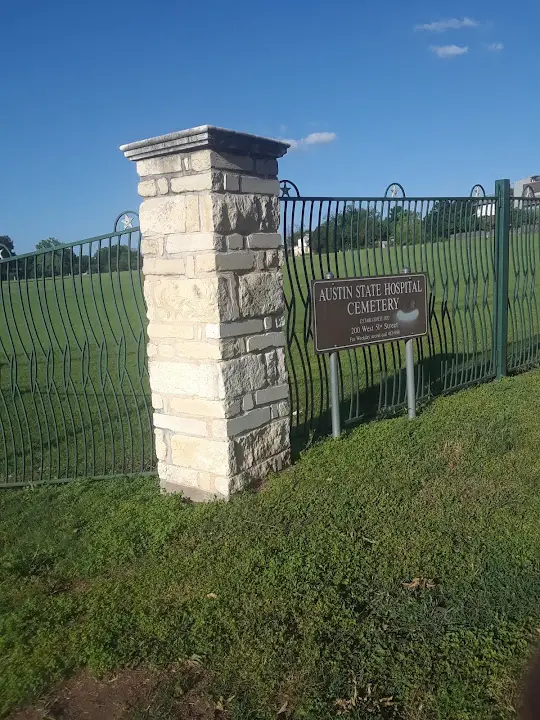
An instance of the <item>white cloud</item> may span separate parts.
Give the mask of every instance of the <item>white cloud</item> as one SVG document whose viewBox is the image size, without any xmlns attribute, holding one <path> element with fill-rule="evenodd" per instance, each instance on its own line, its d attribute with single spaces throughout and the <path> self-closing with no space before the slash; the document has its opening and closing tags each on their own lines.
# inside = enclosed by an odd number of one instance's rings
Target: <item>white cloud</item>
<svg viewBox="0 0 540 720">
<path fill-rule="evenodd" d="M 337 137 L 336 132 L 315 132 L 310 134 L 303 139 L 304 143 L 308 145 L 323 144 L 327 144 L 334 141 Z"/>
<path fill-rule="evenodd" d="M 503 50 L 504 48 L 504 44 L 499 42 L 493 42 L 495 43 L 487 44 L 486 48 L 490 51 L 495 52 L 499 52 Z"/>
<path fill-rule="evenodd" d="M 290 150 L 297 150 L 307 146 L 325 144 L 329 144 L 337 139 L 337 134 L 334 132 L 315 132 L 307 135 L 306 137 L 298 139 L 292 139 L 288 138 L 283 141 L 290 144 Z"/>
<path fill-rule="evenodd" d="M 414 29 L 418 31 L 445 32 L 444 31 L 452 29 L 459 29 L 469 27 L 475 27 L 479 25 L 478 22 L 468 17 L 464 17 L 463 19 L 453 18 L 420 25 L 416 25 Z"/>
<path fill-rule="evenodd" d="M 443 59 L 447 59 L 455 57 L 466 54 L 469 50 L 468 46 L 460 46 L 453 44 L 452 45 L 438 46 L 430 46 L 431 51 L 435 53 L 438 57 Z"/>
</svg>

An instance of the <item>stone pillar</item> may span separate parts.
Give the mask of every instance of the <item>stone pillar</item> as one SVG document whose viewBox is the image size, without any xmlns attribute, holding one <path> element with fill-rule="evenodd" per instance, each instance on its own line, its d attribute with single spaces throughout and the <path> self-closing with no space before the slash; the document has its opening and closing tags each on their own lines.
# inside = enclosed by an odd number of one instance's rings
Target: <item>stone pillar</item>
<svg viewBox="0 0 540 720">
<path fill-rule="evenodd" d="M 223 498 L 287 465 L 290 459 L 288 383 L 284 352 L 282 271 L 283 253 L 279 225 L 279 191 L 277 159 L 286 153 L 286 143 L 208 126 L 204 126 L 122 146 L 125 156 L 136 163 L 140 181 L 144 291 L 148 312 L 148 355 L 159 475 L 164 491 L 182 491 L 192 499 Z"/>
</svg>

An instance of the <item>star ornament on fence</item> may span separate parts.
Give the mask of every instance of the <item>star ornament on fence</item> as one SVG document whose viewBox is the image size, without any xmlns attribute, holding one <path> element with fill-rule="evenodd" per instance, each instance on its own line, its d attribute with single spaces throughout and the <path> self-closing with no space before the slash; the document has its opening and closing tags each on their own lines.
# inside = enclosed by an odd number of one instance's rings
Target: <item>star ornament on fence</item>
<svg viewBox="0 0 540 720">
<path fill-rule="evenodd" d="M 125 213 L 121 219 L 121 221 L 124 227 L 124 230 L 131 229 L 133 229 L 133 219 L 126 214 Z"/>
<path fill-rule="evenodd" d="M 290 197 L 291 186 L 286 183 L 288 182 L 284 181 L 281 187 L 281 193 L 282 197 Z"/>
</svg>

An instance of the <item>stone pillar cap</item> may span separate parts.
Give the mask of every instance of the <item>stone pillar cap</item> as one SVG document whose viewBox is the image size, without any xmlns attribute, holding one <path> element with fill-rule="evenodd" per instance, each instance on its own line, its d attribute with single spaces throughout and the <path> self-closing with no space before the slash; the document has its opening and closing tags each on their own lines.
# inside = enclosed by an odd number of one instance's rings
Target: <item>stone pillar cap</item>
<svg viewBox="0 0 540 720">
<path fill-rule="evenodd" d="M 277 158 L 282 157 L 290 146 L 288 143 L 273 139 L 235 131 L 209 125 L 201 126 L 119 146 L 127 159 L 135 161 L 168 155 L 207 149 L 233 154 L 238 154 L 263 158 Z"/>
</svg>

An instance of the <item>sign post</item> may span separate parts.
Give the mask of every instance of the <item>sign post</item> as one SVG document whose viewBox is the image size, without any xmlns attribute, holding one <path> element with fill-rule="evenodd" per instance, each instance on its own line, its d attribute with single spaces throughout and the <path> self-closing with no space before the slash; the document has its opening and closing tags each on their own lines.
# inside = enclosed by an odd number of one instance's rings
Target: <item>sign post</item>
<svg viewBox="0 0 540 720">
<path fill-rule="evenodd" d="M 341 434 L 341 427 L 339 401 L 338 370 L 338 353 L 333 351 L 330 355 L 330 396 L 331 408 L 332 434 L 333 438 L 339 438 Z M 333 280 L 334 276 L 332 272 L 328 272 L 325 276 L 327 280 Z"/>
<path fill-rule="evenodd" d="M 338 382 L 338 351 L 373 344 L 378 344 L 402 340 L 406 340 L 406 366 L 408 418 L 416 417 L 416 401 L 415 394 L 413 339 L 427 334 L 428 313 L 427 304 L 427 279 L 425 274 L 412 274 L 405 268 L 400 275 L 395 275 L 336 279 L 330 272 L 324 280 L 313 280 L 312 287 L 313 331 L 315 350 L 317 354 L 330 353 L 330 381 L 333 436 L 338 437 L 340 433 Z"/>
<path fill-rule="evenodd" d="M 408 415 L 409 419 L 414 419 L 416 416 L 416 395 L 414 371 L 414 356 L 413 339 L 406 340 L 406 389 L 407 393 Z M 402 275 L 408 275 L 411 273 L 407 267 L 402 270 Z"/>
</svg>

